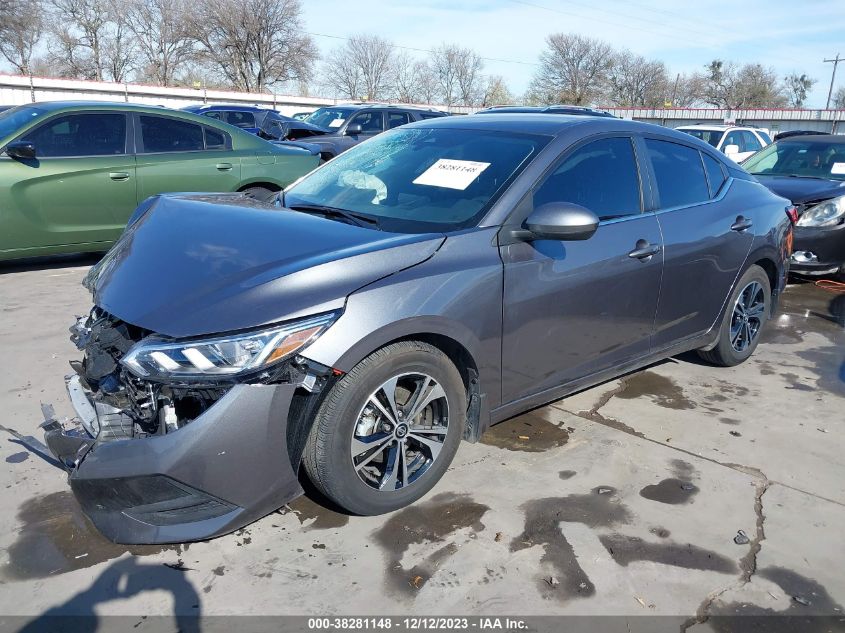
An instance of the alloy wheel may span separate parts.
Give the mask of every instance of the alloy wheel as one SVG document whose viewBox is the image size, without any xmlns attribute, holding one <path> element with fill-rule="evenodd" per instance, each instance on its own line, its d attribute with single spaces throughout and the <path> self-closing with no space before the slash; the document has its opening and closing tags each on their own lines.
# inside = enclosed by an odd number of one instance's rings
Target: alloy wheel
<svg viewBox="0 0 845 633">
<path fill-rule="evenodd" d="M 758 281 L 753 281 L 744 287 L 737 298 L 733 310 L 730 331 L 730 339 L 732 348 L 737 352 L 744 353 L 756 339 L 760 332 L 765 311 L 765 294 L 762 286 Z"/>
<path fill-rule="evenodd" d="M 393 491 L 406 488 L 419 479 L 437 459 L 441 451 L 448 432 L 449 410 L 446 394 L 442 386 L 431 376 L 421 373 L 407 373 L 390 378 L 371 394 L 359 412 L 351 442 L 351 456 L 357 476 L 370 487 L 384 491 Z"/>
</svg>

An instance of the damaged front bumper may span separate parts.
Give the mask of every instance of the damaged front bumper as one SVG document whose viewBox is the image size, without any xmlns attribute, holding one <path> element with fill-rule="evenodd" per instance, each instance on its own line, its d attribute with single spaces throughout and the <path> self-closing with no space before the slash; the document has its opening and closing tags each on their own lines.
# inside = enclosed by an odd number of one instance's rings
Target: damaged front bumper
<svg viewBox="0 0 845 633">
<path fill-rule="evenodd" d="M 104 417 L 121 413 L 95 400 L 76 375 L 67 379 L 68 392 L 79 420 L 68 430 L 53 417 L 43 424 L 47 446 L 68 471 L 71 488 L 86 514 L 106 537 L 118 543 L 167 543 L 200 540 L 228 533 L 272 512 L 303 492 L 291 463 L 287 443 L 287 424 L 297 384 L 236 384 L 200 415 L 174 432 L 127 439 L 103 439 Z"/>
</svg>

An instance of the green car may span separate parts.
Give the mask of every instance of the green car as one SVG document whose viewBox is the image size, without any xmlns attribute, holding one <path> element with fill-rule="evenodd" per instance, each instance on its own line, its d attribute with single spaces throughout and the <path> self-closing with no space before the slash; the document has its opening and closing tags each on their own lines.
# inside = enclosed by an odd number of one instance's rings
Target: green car
<svg viewBox="0 0 845 633">
<path fill-rule="evenodd" d="M 104 251 L 117 239 L 136 206 L 147 197 L 164 192 L 248 192 L 258 198 L 267 198 L 318 166 L 319 156 L 304 148 L 274 145 L 242 130 L 206 117 L 160 107 L 94 102 L 49 102 L 20 106 L 0 112 L 0 260 L 71 252 Z"/>
</svg>

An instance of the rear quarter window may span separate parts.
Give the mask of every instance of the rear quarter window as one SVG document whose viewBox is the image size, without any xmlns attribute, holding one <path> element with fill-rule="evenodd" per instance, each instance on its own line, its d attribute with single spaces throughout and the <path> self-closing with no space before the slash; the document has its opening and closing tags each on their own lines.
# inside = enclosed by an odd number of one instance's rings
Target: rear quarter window
<svg viewBox="0 0 845 633">
<path fill-rule="evenodd" d="M 702 152 L 701 154 L 707 177 L 710 190 L 710 197 L 712 198 L 717 196 L 727 178 L 720 162 L 708 154 Z"/>
</svg>

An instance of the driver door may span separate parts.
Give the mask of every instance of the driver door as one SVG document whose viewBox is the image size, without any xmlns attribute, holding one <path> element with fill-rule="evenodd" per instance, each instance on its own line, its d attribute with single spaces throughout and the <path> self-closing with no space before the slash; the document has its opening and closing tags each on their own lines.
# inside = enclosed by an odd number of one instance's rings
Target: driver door
<svg viewBox="0 0 845 633">
<path fill-rule="evenodd" d="M 584 241 L 540 240 L 503 245 L 500 250 L 504 266 L 502 369 L 502 404 L 508 404 L 649 353 L 663 265 L 662 238 L 654 213 L 644 212 L 643 186 L 633 140 L 626 136 L 611 136 L 588 142 L 569 151 L 532 192 L 528 211 L 550 202 L 572 202 L 588 208 L 601 218 L 596 234 Z"/>
</svg>

